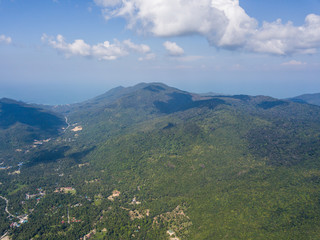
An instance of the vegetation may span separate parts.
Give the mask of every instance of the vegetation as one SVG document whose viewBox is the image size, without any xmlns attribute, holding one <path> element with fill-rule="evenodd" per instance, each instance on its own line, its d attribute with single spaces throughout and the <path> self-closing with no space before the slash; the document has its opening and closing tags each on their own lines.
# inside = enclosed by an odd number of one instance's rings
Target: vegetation
<svg viewBox="0 0 320 240">
<path fill-rule="evenodd" d="M 61 115 L 45 110 L 20 102 L 9 99 L 4 98 L 0 100 L 0 151 L 4 151 L 9 148 L 11 149 L 18 148 L 28 143 L 32 143 L 34 139 L 44 139 L 49 138 L 53 136 L 57 136 L 61 129 L 65 124 L 65 122 Z"/>
<path fill-rule="evenodd" d="M 289 99 L 291 101 L 301 103 L 305 103 L 317 105 L 319 106 L 320 104 L 320 94 L 318 93 L 314 93 L 316 94 L 306 94 L 302 95 Z"/>
<path fill-rule="evenodd" d="M 319 201 L 320 165 L 319 158 L 320 108 L 316 106 L 277 100 L 267 97 L 252 97 L 243 95 L 203 97 L 191 94 L 159 84 L 141 84 L 132 88 L 118 88 L 87 102 L 68 107 L 55 108 L 58 114 L 66 114 L 70 125 L 65 132 L 51 136 L 51 140 L 33 147 L 26 141 L 19 151 L 12 149 L 3 150 L 2 167 L 13 166 L 0 171 L 0 194 L 9 200 L 9 212 L 15 216 L 9 218 L 4 210 L 6 202 L 0 199 L 0 230 L 3 234 L 8 228 L 13 239 L 78 239 L 86 235 L 92 239 L 167 239 L 175 237 L 182 239 L 317 239 L 320 231 L 320 206 Z M 8 227 L 24 214 L 28 215 L 28 221 L 17 227 Z"/>
</svg>

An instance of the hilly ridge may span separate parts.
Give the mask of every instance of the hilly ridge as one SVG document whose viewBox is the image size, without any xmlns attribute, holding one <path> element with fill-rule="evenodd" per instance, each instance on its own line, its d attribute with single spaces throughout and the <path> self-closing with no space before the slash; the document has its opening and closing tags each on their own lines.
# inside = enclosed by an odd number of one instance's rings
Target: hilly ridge
<svg viewBox="0 0 320 240">
<path fill-rule="evenodd" d="M 312 104 L 317 105 L 319 106 L 320 104 L 320 94 L 318 93 L 314 93 L 316 94 L 306 94 L 294 97 L 295 98 L 290 98 L 289 100 L 296 102 Z"/>
<path fill-rule="evenodd" d="M 261 96 L 236 95 L 232 96 L 202 96 L 175 89 L 160 83 L 138 85 L 131 88 L 117 88 L 86 102 L 54 109 L 57 113 L 65 115 L 70 126 L 51 140 L 27 151 L 21 146 L 22 152 L 6 152 L 17 161 L 23 158 L 25 162 L 19 174 L 12 174 L 19 166 L 3 170 L 0 179 L 0 195 L 10 199 L 12 211 L 19 213 L 27 212 L 29 222 L 11 230 L 14 239 L 77 239 L 94 230 L 91 239 L 170 239 L 168 232 L 181 239 L 306 239 L 317 239 L 320 225 L 319 183 L 320 175 L 320 134 L 320 107 Z M 39 203 L 24 199 L 26 193 L 36 193 L 40 187 L 46 191 L 46 196 L 40 198 Z M 69 195 L 55 190 L 65 187 L 74 189 Z M 81 222 L 68 223 L 66 217 L 68 213 Z M 2 231 L 15 219 L 0 222 Z M 3 165 L 11 164 L 5 161 Z"/>
<path fill-rule="evenodd" d="M 9 147 L 13 145 L 19 145 L 19 141 L 22 144 L 26 142 L 31 142 L 35 139 L 41 139 L 48 138 L 51 136 L 56 136 L 60 131 L 61 133 L 61 128 L 66 124 L 62 116 L 24 103 L 9 99 L 4 98 L 0 100 L 0 131 L 1 135 L 0 140 L 0 149 Z"/>
</svg>

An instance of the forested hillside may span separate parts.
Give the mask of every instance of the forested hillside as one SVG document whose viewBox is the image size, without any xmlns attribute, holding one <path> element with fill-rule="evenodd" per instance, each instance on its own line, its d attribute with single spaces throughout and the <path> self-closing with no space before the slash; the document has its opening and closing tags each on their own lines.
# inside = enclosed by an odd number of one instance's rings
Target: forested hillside
<svg viewBox="0 0 320 240">
<path fill-rule="evenodd" d="M 306 94 L 294 97 L 295 98 L 290 98 L 290 100 L 295 102 L 306 103 L 316 105 L 318 105 L 319 107 L 320 103 L 320 94 L 318 93 L 314 93 L 316 94 Z"/>
<path fill-rule="evenodd" d="M 25 141 L 19 148 L 12 147 L 4 151 L 0 164 L 0 195 L 8 200 L 8 210 L 10 215 L 5 211 L 6 201 L 0 198 L 0 233 L 7 233 L 15 239 L 151 239 L 318 239 L 320 228 L 320 187 L 320 106 L 275 99 L 270 97 L 239 95 L 232 96 L 212 95 L 206 96 L 193 94 L 158 83 L 150 84 L 140 84 L 131 88 L 117 88 L 98 97 L 79 104 L 49 108 L 59 116 L 66 116 L 66 123 L 62 125 L 49 124 L 52 128 L 61 129 L 57 132 L 44 131 L 51 134 L 32 142 Z"/>
<path fill-rule="evenodd" d="M 10 99 L 2 98 L 4 99 L 0 99 L 0 151 L 2 150 L 18 148 L 23 145 L 27 143 L 32 143 L 34 139 L 40 139 L 49 138 L 53 136 L 57 136 L 62 130 L 62 128 L 66 126 L 66 124 L 63 116 L 61 115 L 20 102 Z"/>
</svg>

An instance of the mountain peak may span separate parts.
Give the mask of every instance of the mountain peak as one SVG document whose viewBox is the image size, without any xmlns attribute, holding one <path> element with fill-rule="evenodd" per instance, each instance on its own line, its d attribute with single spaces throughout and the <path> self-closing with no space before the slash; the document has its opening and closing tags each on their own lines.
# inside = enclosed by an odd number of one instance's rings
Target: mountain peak
<svg viewBox="0 0 320 240">
<path fill-rule="evenodd" d="M 1 98 L 0 101 L 0 103 L 4 103 L 17 104 L 21 104 L 24 102 L 20 102 L 13 99 L 7 98 L 3 97 L 5 98 Z"/>
</svg>

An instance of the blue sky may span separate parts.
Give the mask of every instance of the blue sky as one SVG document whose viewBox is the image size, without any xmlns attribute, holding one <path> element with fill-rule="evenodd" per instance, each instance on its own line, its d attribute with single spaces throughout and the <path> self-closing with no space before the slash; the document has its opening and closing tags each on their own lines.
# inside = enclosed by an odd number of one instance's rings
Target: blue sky
<svg viewBox="0 0 320 240">
<path fill-rule="evenodd" d="M 116 86 L 130 86 L 142 82 L 162 82 L 181 89 L 194 92 L 215 92 L 229 94 L 267 95 L 282 98 L 308 93 L 320 92 L 320 0 L 288 0 L 276 1 L 248 0 L 239 2 L 235 0 L 90 0 L 40 0 L 0 0 L 0 97 L 8 97 L 29 102 L 56 104 L 79 102 L 100 94 Z"/>
</svg>

